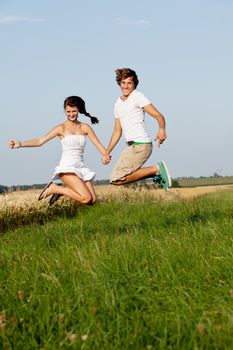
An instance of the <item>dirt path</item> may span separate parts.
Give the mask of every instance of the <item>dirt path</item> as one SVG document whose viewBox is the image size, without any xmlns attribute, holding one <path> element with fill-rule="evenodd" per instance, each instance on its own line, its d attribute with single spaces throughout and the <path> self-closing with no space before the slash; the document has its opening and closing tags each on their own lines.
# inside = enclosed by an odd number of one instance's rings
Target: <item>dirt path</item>
<svg viewBox="0 0 233 350">
<path fill-rule="evenodd" d="M 151 191 L 143 188 L 137 188 L 135 189 L 124 187 L 108 185 L 100 185 L 96 186 L 96 190 L 97 194 L 101 197 L 107 198 L 126 197 L 130 198 L 135 196 L 140 197 L 146 196 L 151 198 L 170 199 L 188 199 L 206 194 L 215 192 L 233 190 L 233 185 L 206 186 L 203 186 L 191 188 L 173 188 L 166 192 L 160 189 L 156 189 Z"/>
<path fill-rule="evenodd" d="M 217 192 L 222 191 L 233 190 L 233 185 L 221 185 L 217 186 L 203 186 L 192 188 L 187 188 L 171 189 L 171 191 L 175 193 L 181 197 L 182 198 L 190 198 L 203 195 L 205 194 Z"/>
</svg>

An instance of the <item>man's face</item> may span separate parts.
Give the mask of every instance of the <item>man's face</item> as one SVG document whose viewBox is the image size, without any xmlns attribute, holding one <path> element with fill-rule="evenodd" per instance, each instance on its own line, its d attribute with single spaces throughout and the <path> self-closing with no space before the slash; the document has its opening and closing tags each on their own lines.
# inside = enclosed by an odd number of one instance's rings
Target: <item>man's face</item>
<svg viewBox="0 0 233 350">
<path fill-rule="evenodd" d="M 134 81 L 133 82 L 133 77 L 129 77 L 125 79 L 122 79 L 120 83 L 120 87 L 124 96 L 127 97 L 130 95 L 135 88 Z"/>
</svg>

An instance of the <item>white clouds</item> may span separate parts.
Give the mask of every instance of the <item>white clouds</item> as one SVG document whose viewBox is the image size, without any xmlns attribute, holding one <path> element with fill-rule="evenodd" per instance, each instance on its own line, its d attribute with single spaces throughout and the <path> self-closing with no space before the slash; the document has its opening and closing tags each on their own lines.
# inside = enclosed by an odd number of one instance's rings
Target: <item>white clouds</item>
<svg viewBox="0 0 233 350">
<path fill-rule="evenodd" d="M 114 21 L 119 23 L 126 24 L 141 26 L 146 25 L 151 25 L 153 24 L 149 21 L 144 19 L 134 20 L 127 18 L 116 18 Z"/>
<path fill-rule="evenodd" d="M 0 24 L 12 24 L 18 22 L 43 22 L 44 20 L 45 19 L 39 18 L 35 18 L 19 16 L 0 16 Z"/>
</svg>

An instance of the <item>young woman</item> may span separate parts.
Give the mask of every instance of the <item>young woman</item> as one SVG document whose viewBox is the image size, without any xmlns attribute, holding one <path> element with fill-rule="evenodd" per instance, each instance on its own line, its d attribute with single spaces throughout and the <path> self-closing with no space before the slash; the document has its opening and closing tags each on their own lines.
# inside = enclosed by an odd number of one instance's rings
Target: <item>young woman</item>
<svg viewBox="0 0 233 350">
<path fill-rule="evenodd" d="M 61 186 L 57 185 L 52 181 L 43 189 L 39 196 L 38 201 L 52 195 L 53 195 L 50 200 L 50 204 L 53 204 L 60 196 L 64 195 L 83 204 L 94 204 L 96 201 L 96 194 L 93 185 L 93 180 L 95 176 L 95 173 L 85 166 L 83 161 L 83 157 L 86 141 L 86 137 L 88 137 L 102 155 L 102 160 L 104 164 L 109 163 L 110 157 L 107 153 L 105 148 L 100 142 L 93 130 L 89 125 L 78 121 L 78 117 L 79 113 L 83 114 L 91 119 L 91 123 L 94 124 L 99 122 L 97 118 L 90 115 L 86 110 L 84 100 L 77 96 L 70 96 L 64 100 L 64 108 L 66 116 L 66 121 L 63 123 L 56 126 L 45 135 L 39 138 L 25 141 L 19 141 L 14 139 L 9 142 L 9 146 L 13 149 L 21 147 L 37 147 L 41 146 L 50 140 L 58 136 L 61 140 L 63 152 L 59 165 L 55 169 L 55 171 L 52 180 L 60 179 L 66 186 Z"/>
</svg>

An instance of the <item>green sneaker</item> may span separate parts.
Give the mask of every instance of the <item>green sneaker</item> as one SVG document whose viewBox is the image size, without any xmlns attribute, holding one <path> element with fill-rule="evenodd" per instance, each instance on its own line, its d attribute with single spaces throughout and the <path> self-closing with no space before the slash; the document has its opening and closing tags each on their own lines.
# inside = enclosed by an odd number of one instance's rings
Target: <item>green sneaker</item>
<svg viewBox="0 0 233 350">
<path fill-rule="evenodd" d="M 166 165 L 164 161 L 162 161 L 157 164 L 159 168 L 159 173 L 154 177 L 157 178 L 160 174 L 161 179 L 158 181 L 157 181 L 162 187 L 165 191 L 168 191 L 169 187 L 171 187 L 171 179 Z"/>
<path fill-rule="evenodd" d="M 162 179 L 161 175 L 157 174 L 159 175 L 155 175 L 153 178 L 153 182 L 157 184 L 161 184 L 160 183 Z"/>
</svg>

